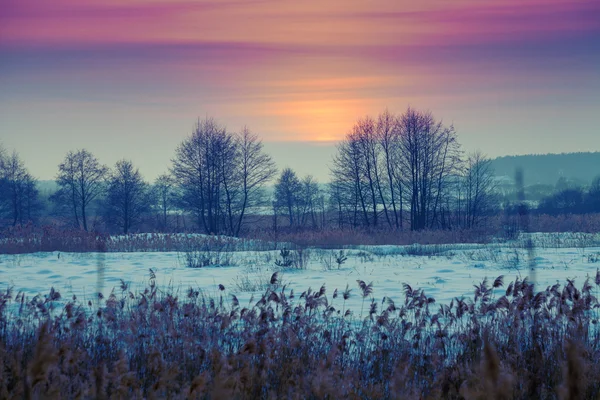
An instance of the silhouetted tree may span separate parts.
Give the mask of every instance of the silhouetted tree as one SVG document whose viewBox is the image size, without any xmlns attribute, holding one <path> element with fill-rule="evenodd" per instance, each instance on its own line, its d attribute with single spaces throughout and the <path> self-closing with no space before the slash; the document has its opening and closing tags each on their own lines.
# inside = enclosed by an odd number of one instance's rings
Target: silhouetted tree
<svg viewBox="0 0 600 400">
<path fill-rule="evenodd" d="M 237 215 L 236 222 L 232 222 L 232 234 L 238 236 L 243 225 L 246 214 L 248 209 L 265 204 L 263 189 L 266 184 L 274 177 L 277 172 L 274 162 L 268 154 L 264 153 L 263 146 L 257 135 L 253 134 L 247 127 L 243 127 L 236 140 L 238 160 L 236 160 L 237 179 L 232 186 L 237 186 L 239 193 L 239 200 L 235 202 L 234 210 Z"/>
<path fill-rule="evenodd" d="M 157 177 L 152 186 L 151 193 L 152 205 L 157 214 L 158 224 L 161 230 L 165 231 L 169 229 L 168 216 L 169 212 L 174 208 L 177 200 L 177 191 L 173 177 L 168 174 L 163 174 Z"/>
<path fill-rule="evenodd" d="M 125 160 L 119 160 L 109 175 L 106 200 L 106 215 L 107 221 L 116 224 L 122 231 L 125 234 L 129 233 L 132 227 L 141 222 L 142 216 L 149 210 L 149 188 L 147 183 L 143 179 L 138 169 L 134 167 L 131 161 Z"/>
<path fill-rule="evenodd" d="M 183 208 L 193 214 L 199 226 L 207 233 L 219 233 L 223 231 L 223 225 L 226 213 L 225 205 L 223 201 L 226 181 L 233 170 L 232 164 L 236 156 L 233 136 L 229 133 L 212 118 L 208 118 L 197 122 L 194 132 L 177 147 L 171 171 L 181 190 L 181 204 Z"/>
<path fill-rule="evenodd" d="M 399 147 L 400 133 L 396 116 L 387 110 L 378 116 L 376 132 L 378 142 L 381 149 L 384 175 L 387 187 L 385 192 L 389 194 L 389 203 L 392 209 L 394 226 L 398 229 L 403 227 L 402 208 L 403 210 L 402 175 L 402 171 L 397 160 L 397 151 Z"/>
<path fill-rule="evenodd" d="M 382 143 L 382 136 L 389 135 L 394 129 L 386 124 L 393 124 L 391 115 L 381 115 L 378 122 L 368 116 L 357 121 L 348 135 L 338 148 L 338 154 L 334 160 L 333 176 L 335 181 L 342 182 L 346 181 L 347 187 L 354 186 L 355 196 L 359 203 L 365 225 L 379 226 L 379 217 L 381 210 L 389 227 L 394 225 L 388 211 L 389 201 L 389 175 L 386 179 L 387 169 L 386 161 L 390 161 L 392 148 L 388 147 L 386 153 Z M 386 128 L 389 132 L 385 132 Z"/>
<path fill-rule="evenodd" d="M 59 172 L 56 178 L 58 184 L 60 188 L 58 193 L 53 196 L 54 201 L 62 202 L 63 201 L 68 202 L 75 222 L 75 226 L 80 227 L 82 223 L 84 230 L 88 231 L 88 213 L 90 204 L 105 192 L 105 179 L 108 172 L 108 168 L 100 163 L 93 154 L 86 150 L 82 149 L 77 151 L 70 151 L 66 156 L 64 160 L 59 166 Z"/>
<path fill-rule="evenodd" d="M 478 226 L 485 217 L 497 209 L 497 198 L 495 194 L 496 183 L 491 165 L 491 160 L 483 155 L 482 153 L 477 151 L 469 155 L 465 162 L 465 172 L 462 181 L 464 197 L 463 226 L 467 228 L 472 228 Z"/>
<path fill-rule="evenodd" d="M 193 134 L 178 147 L 173 162 L 172 172 L 181 190 L 182 206 L 196 217 L 199 225 L 208 233 L 225 233 L 238 236 L 243 227 L 249 209 L 263 204 L 263 190 L 266 183 L 273 177 L 276 172 L 273 162 L 269 156 L 263 152 L 262 143 L 246 126 L 237 134 L 230 133 L 212 119 L 199 121 Z"/>
<path fill-rule="evenodd" d="M 459 172 L 460 149 L 453 126 L 447 127 L 435 120 L 431 114 L 417 111 L 410 108 L 398 118 L 387 111 L 379 115 L 377 121 L 369 117 L 358 120 L 352 130 L 338 146 L 338 152 L 334 158 L 331 170 L 333 184 L 330 189 L 337 203 L 338 217 L 349 217 L 353 225 L 379 226 L 381 214 L 388 226 L 398 228 L 402 227 L 404 204 L 408 203 L 411 219 L 411 230 L 428 229 L 443 225 L 450 210 L 445 207 L 450 197 L 453 177 Z"/>
<path fill-rule="evenodd" d="M 36 186 L 37 182 L 31 175 L 26 168 L 18 153 L 14 152 L 10 155 L 6 155 L 3 149 L 0 147 L 0 213 L 10 220 L 11 225 L 23 224 L 34 219 L 41 207 L 38 190 Z"/>
<path fill-rule="evenodd" d="M 366 226 L 370 226 L 372 222 L 370 216 L 373 216 L 369 212 L 369 185 L 364 173 L 365 167 L 365 157 L 360 141 L 360 133 L 354 128 L 337 146 L 337 153 L 333 159 L 333 164 L 331 169 L 332 181 L 331 192 L 339 210 L 338 216 L 341 217 L 345 214 L 345 218 L 354 226 L 362 225 Z M 338 225 L 342 225 L 341 220 Z"/>
<path fill-rule="evenodd" d="M 419 230 L 429 228 L 433 228 L 441 222 L 441 214 L 444 197 L 448 192 L 452 177 L 456 175 L 459 164 L 460 148 L 454 128 L 445 126 L 434 118 L 430 112 L 422 112 L 409 108 L 398 120 L 398 127 L 400 136 L 398 157 L 399 167 L 403 172 L 402 179 L 406 199 L 410 206 L 411 230 Z"/>
<path fill-rule="evenodd" d="M 299 194 L 298 205 L 300 209 L 298 225 L 307 226 L 310 224 L 312 228 L 316 228 L 323 223 L 322 222 L 318 215 L 322 215 L 324 199 L 317 181 L 311 176 L 311 175 L 307 175 L 300 183 L 301 186 Z"/>
<path fill-rule="evenodd" d="M 370 207 L 372 211 L 372 222 L 374 226 L 378 226 L 378 205 L 381 204 L 384 209 L 387 217 L 387 210 L 386 205 L 380 190 L 381 186 L 379 180 L 378 156 L 379 154 L 376 140 L 375 131 L 376 127 L 375 122 L 371 117 L 366 117 L 357 121 L 352 131 L 356 135 L 363 158 L 363 172 L 365 181 L 367 185 L 368 198 L 370 202 Z"/>
<path fill-rule="evenodd" d="M 294 171 L 289 168 L 285 168 L 281 173 L 281 174 L 275 185 L 275 201 L 276 209 L 284 212 L 287 216 L 291 227 L 298 225 L 300 222 L 300 205 L 302 193 L 302 184 Z"/>
</svg>

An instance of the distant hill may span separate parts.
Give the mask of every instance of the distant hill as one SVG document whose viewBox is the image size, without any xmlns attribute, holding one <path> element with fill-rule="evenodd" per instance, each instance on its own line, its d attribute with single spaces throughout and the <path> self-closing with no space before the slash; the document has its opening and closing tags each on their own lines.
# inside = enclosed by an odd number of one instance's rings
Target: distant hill
<svg viewBox="0 0 600 400">
<path fill-rule="evenodd" d="M 600 175 L 600 152 L 580 152 L 578 153 L 546 154 L 535 155 L 505 156 L 496 158 L 491 161 L 497 177 L 508 177 L 514 181 L 515 171 L 519 168 L 523 169 L 525 185 L 533 185 L 537 184 L 548 185 L 555 185 L 560 177 L 568 181 L 588 186 L 595 177 Z"/>
</svg>

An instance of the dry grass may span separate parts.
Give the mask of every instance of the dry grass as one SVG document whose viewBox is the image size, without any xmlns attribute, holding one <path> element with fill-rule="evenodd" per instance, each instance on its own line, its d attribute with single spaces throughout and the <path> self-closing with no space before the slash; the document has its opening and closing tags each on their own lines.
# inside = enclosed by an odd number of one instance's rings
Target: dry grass
<svg viewBox="0 0 600 400">
<path fill-rule="evenodd" d="M 245 306 L 223 286 L 212 299 L 191 288 L 184 293 L 158 289 L 152 275 L 146 290 L 133 294 L 125 284 L 106 298 L 83 302 L 78 299 L 62 299 L 56 290 L 30 300 L 7 289 L 0 297 L 0 398 L 303 398 L 382 398 L 551 399 L 586 399 L 600 396 L 600 344 L 597 327 L 599 278 L 578 288 L 572 281 L 537 292 L 527 280 L 517 280 L 505 286 L 503 277 L 476 285 L 472 299 L 454 299 L 450 304 L 438 305 L 422 291 L 404 284 L 402 298 L 374 301 L 373 286 L 360 281 L 354 293 L 365 301 L 365 315 L 355 317 L 344 307 L 350 291 L 328 295 L 326 288 L 295 295 L 273 276 L 265 293 Z"/>
<path fill-rule="evenodd" d="M 509 239 L 517 238 L 504 236 L 507 222 L 504 217 L 489 217 L 485 226 L 476 229 L 427 230 L 414 232 L 409 230 L 371 229 L 339 229 L 331 228 L 315 230 L 282 229 L 274 231 L 266 227 L 260 227 L 246 233 L 244 238 L 232 238 L 223 236 L 198 235 L 187 233 L 148 233 L 112 236 L 107 234 L 60 228 L 56 225 L 38 226 L 31 224 L 8 228 L 0 232 L 0 253 L 11 254 L 54 251 L 73 252 L 90 252 L 98 250 L 99 242 L 106 245 L 106 251 L 115 252 L 172 251 L 186 252 L 192 249 L 199 251 L 224 252 L 247 250 L 278 250 L 283 248 L 300 249 L 312 246 L 322 248 L 338 248 L 342 246 L 365 245 L 440 245 L 462 243 L 487 243 L 496 242 L 500 236 Z M 558 242 L 563 240 L 559 232 L 600 233 L 600 214 L 553 216 L 532 214 L 529 218 L 529 232 L 553 232 Z M 514 234 L 517 234 L 520 228 L 515 218 L 511 218 L 515 219 Z M 547 246 L 555 246 L 554 242 L 549 242 Z"/>
<path fill-rule="evenodd" d="M 253 232 L 252 237 L 268 242 L 282 242 L 293 243 L 299 246 L 313 246 L 323 248 L 338 248 L 342 246 L 367 245 L 411 245 L 417 243 L 424 244 L 477 243 L 486 243 L 492 240 L 493 230 L 448 230 L 402 231 L 383 229 L 323 229 L 325 230 L 281 231 L 275 232 L 267 230 Z"/>
<path fill-rule="evenodd" d="M 184 253 L 192 251 L 197 252 L 210 252 L 214 254 L 227 252 L 251 250 L 273 250 L 286 244 L 270 243 L 252 239 L 236 238 L 224 236 L 201 235 L 184 233 L 169 234 L 149 233 L 112 236 L 94 232 L 87 232 L 80 230 L 62 229 L 52 226 L 36 227 L 31 225 L 21 227 L 11 228 L 0 233 L 0 254 L 15 254 L 56 251 L 69 252 L 94 252 L 101 248 L 109 252 L 136 252 L 175 251 Z"/>
<path fill-rule="evenodd" d="M 487 219 L 487 223 L 483 226 L 471 229 L 436 229 L 419 231 L 401 230 L 392 230 L 384 228 L 362 228 L 350 229 L 328 228 L 317 230 L 309 230 L 281 229 L 277 232 L 267 229 L 255 230 L 248 235 L 266 242 L 284 242 L 293 243 L 299 246 L 312 246 L 324 248 L 338 248 L 342 246 L 365 245 L 411 245 L 417 243 L 423 245 L 438 245 L 462 243 L 488 243 L 495 242 L 499 238 L 514 239 L 506 234 L 508 222 L 504 216 L 495 216 Z M 530 214 L 528 231 L 532 232 L 555 233 L 574 232 L 590 234 L 600 233 L 600 214 L 572 215 L 553 216 L 536 214 Z M 524 228 L 519 225 L 518 216 L 511 216 L 509 220 L 514 224 L 514 235 Z"/>
</svg>

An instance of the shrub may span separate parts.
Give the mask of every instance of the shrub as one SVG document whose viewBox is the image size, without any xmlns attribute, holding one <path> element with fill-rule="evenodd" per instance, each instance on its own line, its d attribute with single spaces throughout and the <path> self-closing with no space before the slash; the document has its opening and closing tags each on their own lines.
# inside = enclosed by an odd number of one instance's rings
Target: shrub
<svg viewBox="0 0 600 400">
<path fill-rule="evenodd" d="M 250 273 L 245 273 L 235 277 L 233 283 L 234 291 L 241 292 L 258 292 L 267 290 L 270 286 L 270 282 L 268 277 L 261 275 L 257 275 L 253 277 L 250 276 Z"/>
<path fill-rule="evenodd" d="M 279 258 L 275 260 L 275 265 L 281 268 L 290 268 L 294 265 L 295 261 L 293 256 L 290 250 L 285 249 L 281 249 L 283 250 L 280 250 L 280 258 Z"/>
<path fill-rule="evenodd" d="M 296 269 L 303 270 L 307 268 L 307 264 L 310 258 L 310 250 L 300 248 L 297 250 L 292 251 L 284 248 L 285 249 L 280 250 L 279 258 L 275 260 L 275 265 L 282 269 Z"/>
<path fill-rule="evenodd" d="M 182 265 L 188 268 L 200 268 L 212 266 L 230 266 L 234 265 L 232 260 L 231 253 L 227 253 L 215 251 L 207 251 L 190 250 L 179 253 L 178 257 Z"/>
<path fill-rule="evenodd" d="M 347 261 L 347 257 L 344 253 L 343 250 L 340 250 L 335 259 L 338 269 L 340 269 L 343 264 Z"/>
</svg>

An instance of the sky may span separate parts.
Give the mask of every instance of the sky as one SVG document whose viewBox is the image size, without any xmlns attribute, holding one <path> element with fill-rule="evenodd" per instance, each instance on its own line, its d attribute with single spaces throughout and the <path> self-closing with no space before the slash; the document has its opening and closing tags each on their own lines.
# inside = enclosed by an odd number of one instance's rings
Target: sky
<svg viewBox="0 0 600 400">
<path fill-rule="evenodd" d="M 9 150 L 17 150 L 35 177 L 51 180 L 68 150 L 86 148 L 110 166 L 120 159 L 131 159 L 150 181 L 168 169 L 176 146 L 190 134 L 197 118 L 213 117 L 234 132 L 246 125 L 260 136 L 279 167 L 294 168 L 300 175 L 311 174 L 326 183 L 336 141 L 342 139 L 357 119 L 386 110 L 401 114 L 408 106 L 432 112 L 437 118 L 454 125 L 465 151 L 480 150 L 491 157 L 516 154 L 600 150 L 600 130 L 597 119 L 600 108 L 600 1 L 596 0 L 319 0 L 85 0 L 0 0 L 0 143 Z"/>
</svg>

